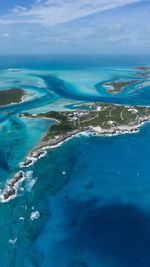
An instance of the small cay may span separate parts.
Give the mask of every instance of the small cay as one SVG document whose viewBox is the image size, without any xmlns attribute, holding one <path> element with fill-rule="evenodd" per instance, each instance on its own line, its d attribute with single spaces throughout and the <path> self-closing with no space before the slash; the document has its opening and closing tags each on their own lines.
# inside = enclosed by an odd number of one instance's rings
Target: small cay
<svg viewBox="0 0 150 267">
<path fill-rule="evenodd" d="M 5 186 L 4 190 L 1 195 L 2 202 L 5 202 L 15 197 L 16 193 L 17 193 L 18 185 L 24 178 L 24 172 L 22 171 L 20 171 L 16 173 L 13 178 L 9 180 L 6 184 L 6 188 Z"/>
</svg>

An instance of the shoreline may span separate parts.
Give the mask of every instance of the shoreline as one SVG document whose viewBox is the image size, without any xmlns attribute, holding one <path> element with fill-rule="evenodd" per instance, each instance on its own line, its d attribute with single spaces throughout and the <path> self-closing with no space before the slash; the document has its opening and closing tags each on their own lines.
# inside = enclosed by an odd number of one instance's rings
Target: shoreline
<svg viewBox="0 0 150 267">
<path fill-rule="evenodd" d="M 8 104 L 0 105 L 0 109 L 1 108 L 7 107 L 5 108 L 10 107 L 14 105 L 21 104 L 28 101 L 29 94 L 27 93 L 25 93 L 21 98 L 21 100 L 20 101 L 12 102 Z"/>
<path fill-rule="evenodd" d="M 84 127 L 80 129 L 76 130 L 75 130 L 57 139 L 52 139 L 51 142 L 47 141 L 43 141 L 25 157 L 25 160 L 19 163 L 20 168 L 26 168 L 31 166 L 41 158 L 46 156 L 45 155 L 47 154 L 47 150 L 61 146 L 64 143 L 77 136 L 78 136 L 84 132 L 88 134 L 88 136 L 98 136 L 111 137 L 123 134 L 133 134 L 139 132 L 140 128 L 141 127 L 146 123 L 150 123 L 150 117 L 144 117 L 146 118 L 139 119 L 138 123 L 130 126 L 116 126 L 109 129 L 104 129 L 99 126 L 94 126 Z"/>
<path fill-rule="evenodd" d="M 17 193 L 20 186 L 25 179 L 25 172 L 21 170 L 17 172 L 13 177 L 14 178 L 9 179 L 6 183 L 4 190 L 1 192 L 0 197 L 1 203 L 5 203 L 17 197 Z"/>
<path fill-rule="evenodd" d="M 1 193 L 0 197 L 1 203 L 5 203 L 17 197 L 17 192 L 20 185 L 25 178 L 25 172 L 21 169 L 27 168 L 34 165 L 39 159 L 46 156 L 47 152 L 47 150 L 58 147 L 62 145 L 66 142 L 73 138 L 81 135 L 85 133 L 87 137 L 88 136 L 93 136 L 110 137 L 117 136 L 123 134 L 134 134 L 138 132 L 143 125 L 150 122 L 150 117 L 144 117 L 140 119 L 139 119 L 137 123 L 137 124 L 132 125 L 128 126 L 123 125 L 117 127 L 115 126 L 109 129 L 103 129 L 99 126 L 89 126 L 78 129 L 66 134 L 65 136 L 62 136 L 56 139 L 52 139 L 51 142 L 47 141 L 43 141 L 25 157 L 25 160 L 19 163 L 20 170 L 15 174 L 13 178 L 12 178 L 7 181 L 5 186 Z"/>
<path fill-rule="evenodd" d="M 77 136 L 83 132 L 86 132 L 90 130 L 89 127 L 83 127 L 85 128 L 75 130 L 69 133 L 64 136 L 60 136 L 62 137 L 56 139 L 52 139 L 51 142 L 47 141 L 41 141 L 39 145 L 29 153 L 29 155 L 25 157 L 25 161 L 20 162 L 19 164 L 20 168 L 26 168 L 31 166 L 34 165 L 35 162 L 46 155 L 48 149 L 55 148 L 61 145 L 65 142 L 66 142 L 71 139 Z"/>
</svg>

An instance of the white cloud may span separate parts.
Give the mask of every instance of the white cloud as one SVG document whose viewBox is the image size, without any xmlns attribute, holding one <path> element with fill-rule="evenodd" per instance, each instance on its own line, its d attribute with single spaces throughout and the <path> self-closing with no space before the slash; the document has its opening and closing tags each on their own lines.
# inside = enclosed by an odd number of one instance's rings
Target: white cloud
<svg viewBox="0 0 150 267">
<path fill-rule="evenodd" d="M 122 47 L 127 50 L 132 46 L 137 51 L 139 46 L 140 47 L 150 46 L 149 5 L 144 4 L 142 0 L 34 0 L 34 5 L 29 8 L 17 6 L 6 15 L 4 16 L 0 15 L 0 29 L 3 42 L 0 46 L 7 43 L 9 48 L 15 49 L 19 46 L 21 51 L 27 50 L 44 51 L 66 51 L 74 49 L 80 51 L 80 49 L 87 51 L 106 51 L 106 47 L 110 51 L 114 50 L 122 52 Z M 141 1 L 141 5 L 135 4 Z M 124 8 L 127 4 L 128 8 Z M 10 41 L 13 44 L 10 46 Z"/>
<path fill-rule="evenodd" d="M 0 24 L 21 24 L 19 23 L 28 24 L 41 24 L 45 26 L 51 27 L 60 24 L 65 23 L 81 18 L 97 13 L 116 8 L 122 6 L 142 1 L 140 0 L 74 0 L 76 1 L 70 0 L 56 0 L 45 0 L 47 1 L 40 0 L 36 0 L 34 5 L 30 8 L 26 8 L 22 6 L 18 6 L 14 7 L 14 8 L 10 14 L 0 19 Z"/>
</svg>

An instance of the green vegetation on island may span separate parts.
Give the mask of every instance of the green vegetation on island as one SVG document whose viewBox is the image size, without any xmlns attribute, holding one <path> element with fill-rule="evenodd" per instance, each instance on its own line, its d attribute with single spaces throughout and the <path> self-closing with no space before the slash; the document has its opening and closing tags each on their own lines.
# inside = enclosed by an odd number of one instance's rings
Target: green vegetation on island
<svg viewBox="0 0 150 267">
<path fill-rule="evenodd" d="M 14 103 L 18 103 L 22 101 L 23 96 L 25 96 L 25 91 L 19 88 L 13 88 L 15 89 L 0 90 L 0 106 L 5 105 L 11 104 Z"/>
<path fill-rule="evenodd" d="M 52 111 L 42 114 L 33 115 L 29 114 L 22 114 L 21 117 L 29 117 L 27 116 L 34 117 L 47 118 L 53 120 L 57 120 L 49 129 L 46 135 L 43 140 L 44 142 L 48 142 L 50 145 L 58 143 L 63 140 L 72 135 L 85 130 L 98 129 L 98 132 L 102 134 L 113 133 L 120 131 L 121 132 L 128 131 L 128 132 L 136 130 L 143 121 L 149 121 L 150 117 L 150 107 L 134 106 L 127 106 L 99 103 L 87 104 L 79 104 L 78 109 L 69 111 L 56 112 Z M 88 110 L 81 109 L 86 107 Z"/>
<path fill-rule="evenodd" d="M 74 130 L 78 128 L 78 124 L 77 126 L 72 120 L 69 120 L 69 118 L 66 112 L 63 113 L 59 112 L 60 113 L 52 111 L 45 114 L 44 113 L 44 117 L 51 118 L 59 121 L 55 123 L 55 124 L 51 126 L 45 138 L 43 139 L 46 140 L 50 138 L 53 138 L 58 135 L 63 135 Z M 42 115 L 43 114 L 39 115 L 42 116 Z"/>
</svg>

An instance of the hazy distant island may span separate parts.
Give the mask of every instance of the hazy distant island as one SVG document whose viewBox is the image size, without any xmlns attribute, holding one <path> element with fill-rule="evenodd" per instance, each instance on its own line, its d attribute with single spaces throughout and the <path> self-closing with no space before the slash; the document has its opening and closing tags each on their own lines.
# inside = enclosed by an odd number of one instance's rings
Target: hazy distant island
<svg viewBox="0 0 150 267">
<path fill-rule="evenodd" d="M 119 93 L 127 87 L 131 85 L 132 85 L 136 84 L 135 85 L 142 80 L 136 79 L 133 80 L 123 81 L 122 80 L 110 81 L 104 83 L 103 85 L 106 89 L 108 93 L 115 94 Z M 135 66 L 134 69 L 137 69 L 136 75 L 142 78 L 143 78 L 142 81 L 149 77 L 150 75 L 150 66 Z M 142 85 L 137 85 L 137 89 L 142 88 Z"/>
<path fill-rule="evenodd" d="M 144 78 L 148 78 L 150 75 L 150 66 L 137 66 L 134 68 L 138 70 L 139 71 L 135 74 Z"/>
<path fill-rule="evenodd" d="M 141 66 L 143 65 L 139 66 L 141 65 L 133 67 L 136 69 L 145 71 L 150 70 L 150 66 Z"/>
<path fill-rule="evenodd" d="M 6 70 L 13 72 L 17 72 L 21 71 L 21 69 L 15 68 L 9 68 Z"/>
<path fill-rule="evenodd" d="M 138 80 L 122 81 L 118 80 L 120 81 L 116 81 L 108 82 L 104 83 L 104 85 L 107 89 L 107 93 L 108 92 L 112 94 L 115 94 L 121 92 L 124 88 L 133 84 L 135 84 L 139 81 Z"/>
<path fill-rule="evenodd" d="M 22 101 L 22 100 L 25 95 L 25 91 L 23 89 L 17 88 L 12 88 L 14 89 L 0 90 L 0 106 L 6 105 L 14 103 L 18 103 Z"/>
</svg>

